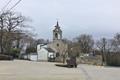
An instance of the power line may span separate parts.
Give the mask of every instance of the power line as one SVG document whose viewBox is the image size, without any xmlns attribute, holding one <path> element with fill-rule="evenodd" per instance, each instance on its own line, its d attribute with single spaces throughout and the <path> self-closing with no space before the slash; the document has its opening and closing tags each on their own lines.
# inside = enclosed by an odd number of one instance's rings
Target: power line
<svg viewBox="0 0 120 80">
<path fill-rule="evenodd" d="M 9 9 L 6 11 L 10 11 L 19 4 L 22 0 L 17 1 L 10 9 Z M 8 0 L 10 1 L 1 9 L 0 14 L 3 13 L 5 8 L 10 4 L 12 0 Z"/>
<path fill-rule="evenodd" d="M 10 4 L 12 0 L 9 0 L 5 6 L 1 9 L 1 12 L 3 12 L 6 7 Z"/>
<path fill-rule="evenodd" d="M 15 3 L 16 4 L 12 6 L 8 11 L 10 11 L 19 4 L 22 0 L 19 0 L 19 1 Z"/>
</svg>

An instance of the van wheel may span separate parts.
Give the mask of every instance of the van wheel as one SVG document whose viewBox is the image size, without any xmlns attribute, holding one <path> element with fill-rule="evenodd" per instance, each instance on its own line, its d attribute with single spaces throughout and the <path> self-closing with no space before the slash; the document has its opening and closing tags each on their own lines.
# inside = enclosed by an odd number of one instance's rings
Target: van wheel
<svg viewBox="0 0 120 80">
<path fill-rule="evenodd" d="M 75 65 L 75 68 L 77 68 L 77 65 Z"/>
</svg>

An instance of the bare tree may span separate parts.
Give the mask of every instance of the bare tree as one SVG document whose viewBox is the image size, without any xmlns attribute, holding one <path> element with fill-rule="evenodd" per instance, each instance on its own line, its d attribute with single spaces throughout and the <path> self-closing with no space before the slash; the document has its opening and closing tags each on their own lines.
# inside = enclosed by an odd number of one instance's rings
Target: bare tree
<svg viewBox="0 0 120 80">
<path fill-rule="evenodd" d="M 6 22 L 5 20 L 6 24 L 6 29 L 8 32 L 15 31 L 21 28 L 21 27 L 25 27 L 23 23 L 25 22 L 25 17 L 20 14 L 13 12 L 5 12 L 7 13 L 6 18 Z"/>
<path fill-rule="evenodd" d="M 0 33 L 0 43 L 1 53 L 3 53 L 3 45 L 2 40 L 3 42 L 3 20 L 1 16 L 0 21 L 1 23 L 0 30 L 1 28 Z"/>
<path fill-rule="evenodd" d="M 40 38 L 42 39 L 38 39 L 37 42 L 37 44 L 48 44 L 49 42 L 48 38 L 47 40 Z"/>
<path fill-rule="evenodd" d="M 21 33 L 23 28 L 27 26 L 24 25 L 24 23 L 26 20 L 26 18 L 20 14 L 16 13 L 17 12 L 6 11 L 0 15 L 0 35 L 1 33 L 0 38 L 1 36 L 0 40 L 1 44 L 0 45 L 1 49 L 1 53 L 3 53 L 4 49 L 6 52 L 10 52 L 11 46 L 13 41 L 17 39 L 18 40 L 20 40 L 21 37 L 20 36 L 21 34 L 19 33 Z"/>
<path fill-rule="evenodd" d="M 106 38 L 101 38 L 103 39 L 98 40 L 96 43 L 97 48 L 100 50 L 102 58 L 102 66 L 104 64 L 105 60 L 105 56 L 106 50 L 107 42 Z"/>
<path fill-rule="evenodd" d="M 99 40 L 96 42 L 96 45 L 101 52 L 105 52 L 106 48 L 107 41 L 106 38 L 103 38 Z"/>
<path fill-rule="evenodd" d="M 113 43 L 113 49 L 114 47 L 113 51 L 116 52 L 120 53 L 120 33 L 118 33 L 114 36 Z"/>
<path fill-rule="evenodd" d="M 0 14 L 0 43 L 1 53 L 3 53 L 3 40 L 4 32 L 5 24 L 4 24 L 6 19 L 5 18 L 6 14 L 5 13 L 1 13 L 3 14 Z"/>
<path fill-rule="evenodd" d="M 79 57 L 81 52 L 80 47 L 80 46 L 77 42 L 73 42 L 69 44 L 68 45 L 68 51 L 69 57 Z"/>
<path fill-rule="evenodd" d="M 21 27 L 23 27 L 23 23 L 25 20 L 24 16 L 20 15 L 16 14 L 18 13 L 12 12 L 5 12 L 8 14 L 4 17 L 6 17 L 5 26 L 6 24 L 6 32 L 7 30 L 6 37 L 7 41 L 6 42 L 7 52 L 9 52 L 11 48 L 12 42 L 14 38 L 13 35 L 17 33 L 14 31 L 18 30 L 16 31 L 20 30 Z"/>
<path fill-rule="evenodd" d="M 87 53 L 91 52 L 94 44 L 94 41 L 91 35 L 82 34 L 82 36 L 81 34 L 78 38 L 77 36 L 77 41 L 80 46 L 81 52 L 83 53 Z"/>
</svg>

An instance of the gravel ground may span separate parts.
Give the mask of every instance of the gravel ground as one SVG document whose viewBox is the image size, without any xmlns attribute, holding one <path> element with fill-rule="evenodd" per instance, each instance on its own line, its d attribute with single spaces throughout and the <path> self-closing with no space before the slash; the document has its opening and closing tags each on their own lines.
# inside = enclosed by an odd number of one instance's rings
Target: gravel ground
<svg viewBox="0 0 120 80">
<path fill-rule="evenodd" d="M 77 69 L 79 68 L 70 68 L 58 67 L 54 65 L 56 63 L 42 62 L 37 62 L 27 61 L 19 60 L 16 60 L 12 61 L 0 61 L 0 80 L 85 80 L 85 77 L 83 73 L 81 73 L 83 72 Z"/>
</svg>

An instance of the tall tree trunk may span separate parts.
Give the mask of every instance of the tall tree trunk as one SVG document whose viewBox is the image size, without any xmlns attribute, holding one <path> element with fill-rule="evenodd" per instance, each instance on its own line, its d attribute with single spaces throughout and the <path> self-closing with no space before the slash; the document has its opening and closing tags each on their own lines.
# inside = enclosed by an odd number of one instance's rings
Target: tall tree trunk
<svg viewBox="0 0 120 80">
<path fill-rule="evenodd" d="M 2 55 L 3 53 L 3 32 L 4 34 L 3 30 L 3 26 L 4 28 L 3 23 L 3 18 L 1 16 L 0 21 L 1 19 L 1 35 L 0 40 L 1 44 L 0 45 Z"/>
<path fill-rule="evenodd" d="M 1 29 L 1 36 L 0 40 L 1 44 L 0 45 L 2 55 L 3 53 L 3 31 Z"/>
</svg>

